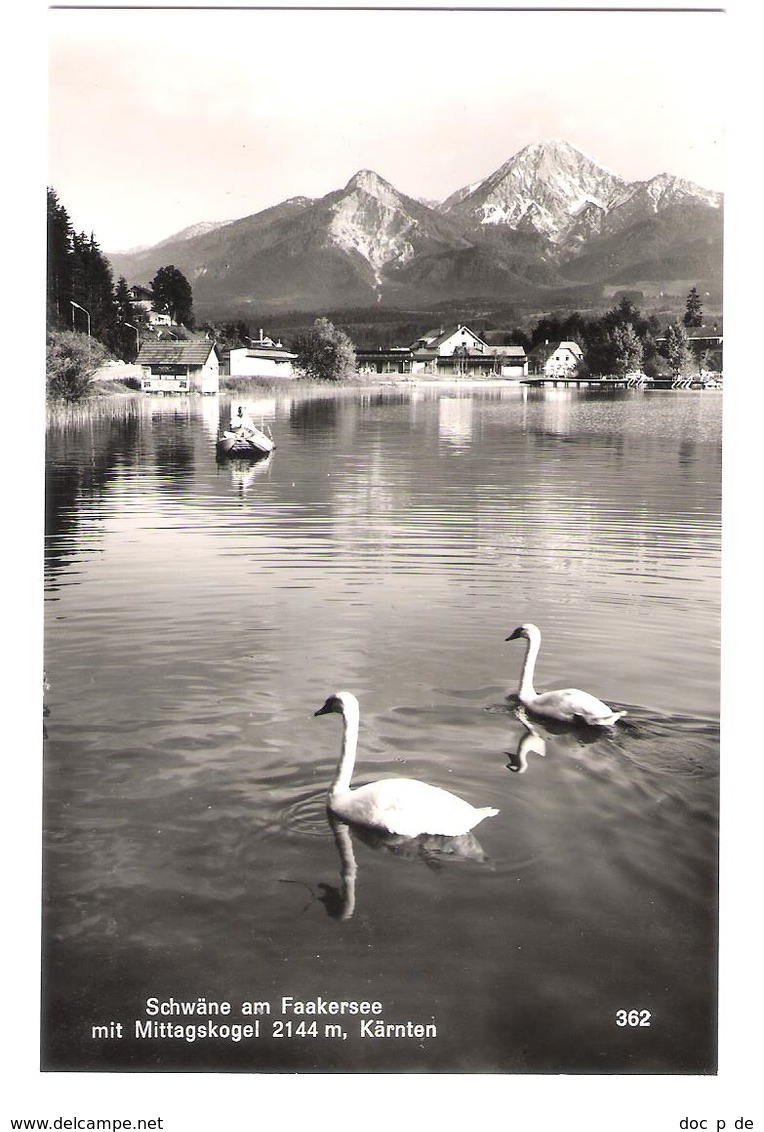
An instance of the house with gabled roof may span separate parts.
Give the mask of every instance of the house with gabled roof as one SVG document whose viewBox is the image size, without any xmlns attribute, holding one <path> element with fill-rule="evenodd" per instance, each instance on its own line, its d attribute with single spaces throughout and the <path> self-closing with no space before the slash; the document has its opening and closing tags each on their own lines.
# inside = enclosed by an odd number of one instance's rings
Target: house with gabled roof
<svg viewBox="0 0 764 1132">
<path fill-rule="evenodd" d="M 547 377 L 573 377 L 579 372 L 583 365 L 584 357 L 582 347 L 576 341 L 565 341 L 552 343 L 547 342 L 542 346 L 535 347 L 530 353 L 530 368 L 533 373 L 542 374 Z"/>
<path fill-rule="evenodd" d="M 204 337 L 196 337 L 189 340 L 161 340 L 143 342 L 135 363 L 143 367 L 144 373 L 141 384 L 142 391 L 154 393 L 181 392 L 217 393 L 219 389 L 220 361 L 215 343 Z"/>
<path fill-rule="evenodd" d="M 494 369 L 494 357 L 486 342 L 464 324 L 456 324 L 446 328 L 440 327 L 425 334 L 412 344 L 412 373 L 426 373 L 443 376 L 455 376 L 480 373 L 492 373 Z"/>
<path fill-rule="evenodd" d="M 412 372 L 426 373 L 449 377 L 462 375 L 485 376 L 499 376 L 516 380 L 528 375 L 528 358 L 524 347 L 512 341 L 512 334 L 505 330 L 485 331 L 482 336 L 477 334 L 466 325 L 460 323 L 449 327 L 441 327 L 431 331 L 415 341 L 411 346 Z"/>
<path fill-rule="evenodd" d="M 172 326 L 171 316 L 165 311 L 159 311 L 155 310 L 153 290 L 138 283 L 128 288 L 128 293 L 130 297 L 130 305 L 136 317 L 144 320 L 150 326 Z"/>
</svg>

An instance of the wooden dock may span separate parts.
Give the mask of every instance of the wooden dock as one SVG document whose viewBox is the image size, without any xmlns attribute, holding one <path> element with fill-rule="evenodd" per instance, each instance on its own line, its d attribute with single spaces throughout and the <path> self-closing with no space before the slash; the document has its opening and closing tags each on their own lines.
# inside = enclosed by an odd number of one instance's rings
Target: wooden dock
<svg viewBox="0 0 764 1132">
<path fill-rule="evenodd" d="M 599 378 L 584 378 L 538 375 L 531 375 L 521 379 L 521 384 L 538 388 L 543 386 L 600 389 L 638 389 L 647 390 L 670 389 L 706 389 L 707 382 L 696 378 L 673 379 L 669 377 L 660 377 L 644 381 L 629 376 L 625 377 L 610 376 Z"/>
<path fill-rule="evenodd" d="M 645 386 L 639 383 L 632 377 L 621 377 L 583 378 L 564 376 L 548 376 L 539 374 L 526 377 L 521 379 L 521 384 L 533 387 L 541 387 L 545 386 L 608 389 L 641 388 Z"/>
</svg>

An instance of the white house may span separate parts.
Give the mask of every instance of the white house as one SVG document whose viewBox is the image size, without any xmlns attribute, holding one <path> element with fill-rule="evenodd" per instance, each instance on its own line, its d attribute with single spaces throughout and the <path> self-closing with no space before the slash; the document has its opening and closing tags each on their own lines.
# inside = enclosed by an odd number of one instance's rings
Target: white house
<svg viewBox="0 0 764 1132">
<path fill-rule="evenodd" d="M 430 373 L 450 376 L 471 373 L 493 372 L 494 356 L 487 343 L 462 323 L 448 328 L 439 328 L 429 332 L 412 344 L 412 373 Z"/>
<path fill-rule="evenodd" d="M 260 378 L 264 377 L 291 378 L 295 376 L 294 364 L 297 360 L 297 355 L 286 350 L 279 343 L 275 344 L 269 339 L 262 339 L 248 347 L 234 348 L 227 353 L 225 370 L 233 378 Z"/>
<path fill-rule="evenodd" d="M 196 338 L 191 340 L 153 341 L 146 342 L 142 345 L 135 363 L 143 367 L 142 390 L 146 392 L 182 392 L 219 393 L 220 362 L 215 344 L 205 338 Z"/>
<path fill-rule="evenodd" d="M 540 370 L 548 377 L 572 377 L 577 373 L 583 362 L 583 352 L 580 346 L 575 341 L 565 341 L 543 349 L 540 359 L 542 363 Z"/>
<path fill-rule="evenodd" d="M 138 317 L 143 317 L 149 326 L 172 326 L 172 319 L 168 313 L 155 310 L 153 292 L 150 288 L 140 285 L 134 285 L 127 290 L 130 296 L 130 305 Z"/>
<path fill-rule="evenodd" d="M 477 375 L 486 377 L 495 376 L 518 379 L 528 375 L 528 359 L 524 347 L 514 344 L 508 331 L 487 331 L 482 338 L 463 323 L 449 328 L 440 328 L 430 332 L 414 342 L 411 347 L 412 373 L 429 373 L 444 376 Z"/>
</svg>

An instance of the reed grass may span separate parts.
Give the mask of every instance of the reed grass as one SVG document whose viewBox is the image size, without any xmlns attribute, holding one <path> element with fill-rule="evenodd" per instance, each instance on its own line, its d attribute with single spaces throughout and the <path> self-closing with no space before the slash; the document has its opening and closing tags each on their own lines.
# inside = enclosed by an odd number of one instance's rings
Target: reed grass
<svg viewBox="0 0 764 1132">
<path fill-rule="evenodd" d="M 46 404 L 46 427 L 51 428 L 63 428 L 82 425 L 95 420 L 125 420 L 148 415 L 149 406 L 140 392 L 120 392 L 89 397 L 79 401 L 49 400 Z"/>
<path fill-rule="evenodd" d="M 177 397 L 202 397 L 195 393 L 163 396 L 130 389 L 119 383 L 98 382 L 98 389 L 92 389 L 90 395 L 78 401 L 68 401 L 61 399 L 50 399 L 46 402 L 45 413 L 46 427 L 50 429 L 62 429 L 102 420 L 124 420 L 149 416 L 157 401 L 170 403 Z M 272 378 L 221 379 L 219 397 L 232 400 L 261 397 L 266 394 L 276 397 L 283 396 L 307 398 L 373 387 L 380 382 L 359 375 L 358 379 L 339 382 L 310 379 Z"/>
</svg>

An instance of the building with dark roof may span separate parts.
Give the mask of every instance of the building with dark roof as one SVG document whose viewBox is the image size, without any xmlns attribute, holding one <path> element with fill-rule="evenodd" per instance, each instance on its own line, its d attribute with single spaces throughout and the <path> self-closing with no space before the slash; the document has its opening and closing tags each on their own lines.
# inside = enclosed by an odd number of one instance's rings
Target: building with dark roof
<svg viewBox="0 0 764 1132">
<path fill-rule="evenodd" d="M 215 344 L 206 338 L 195 338 L 191 340 L 154 341 L 144 342 L 135 363 L 143 367 L 142 390 L 146 392 L 186 392 L 217 393 L 219 389 L 220 361 Z"/>
</svg>

